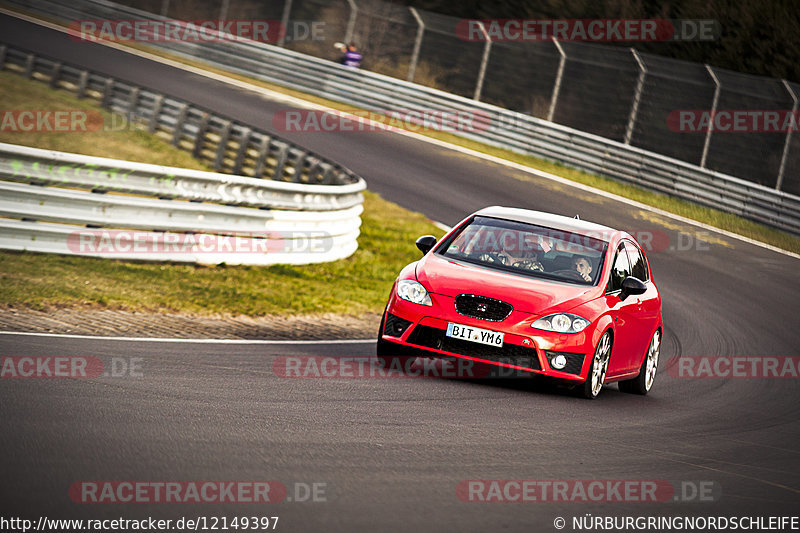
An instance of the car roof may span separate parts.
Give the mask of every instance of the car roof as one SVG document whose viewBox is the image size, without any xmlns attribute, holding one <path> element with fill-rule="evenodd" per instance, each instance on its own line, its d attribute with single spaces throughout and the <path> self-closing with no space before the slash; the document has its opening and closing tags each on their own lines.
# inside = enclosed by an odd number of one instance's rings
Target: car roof
<svg viewBox="0 0 800 533">
<path fill-rule="evenodd" d="M 624 232 L 600 224 L 545 212 L 497 206 L 491 206 L 477 211 L 474 216 L 487 216 L 543 226 L 558 230 L 581 234 L 594 233 L 599 233 L 604 236 L 606 240 L 610 240 L 611 236 L 616 233 L 624 234 Z"/>
</svg>

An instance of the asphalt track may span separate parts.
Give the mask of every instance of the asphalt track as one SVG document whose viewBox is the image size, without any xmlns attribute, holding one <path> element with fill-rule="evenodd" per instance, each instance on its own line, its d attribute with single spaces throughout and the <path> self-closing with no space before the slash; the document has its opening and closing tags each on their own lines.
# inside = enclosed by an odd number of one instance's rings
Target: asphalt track
<svg viewBox="0 0 800 533">
<path fill-rule="evenodd" d="M 656 235 L 658 244 L 649 256 L 664 302 L 665 335 L 660 370 L 653 392 L 645 398 L 626 395 L 609 385 L 595 402 L 584 401 L 564 391 L 521 380 L 399 379 L 288 379 L 273 373 L 273 362 L 287 355 L 370 355 L 371 344 L 219 344 L 159 343 L 0 335 L 0 354 L 17 356 L 88 355 L 103 358 L 141 358 L 141 376 L 4 380 L 0 385 L 1 516 L 66 518 L 278 515 L 282 531 L 555 531 L 553 519 L 563 516 L 572 532 L 572 516 L 752 516 L 797 515 L 800 507 L 800 379 L 692 379 L 672 376 L 668 369 L 678 356 L 800 356 L 798 259 L 642 211 L 627 204 L 594 195 L 406 137 L 384 133 L 307 133 L 283 135 L 347 166 L 366 179 L 371 191 L 450 225 L 481 206 L 496 204 L 544 210 Z M 272 114 L 286 106 L 224 84 L 99 45 L 75 42 L 60 33 L 0 15 L 0 40 L 180 97 L 251 125 L 270 129 Z M 67 496 L 70 485 L 79 480 L 256 480 L 326 484 L 326 501 L 256 504 L 76 504 Z M 455 489 L 462 480 L 664 480 L 676 484 L 706 482 L 715 487 L 711 501 L 478 503 L 460 501 Z"/>
</svg>

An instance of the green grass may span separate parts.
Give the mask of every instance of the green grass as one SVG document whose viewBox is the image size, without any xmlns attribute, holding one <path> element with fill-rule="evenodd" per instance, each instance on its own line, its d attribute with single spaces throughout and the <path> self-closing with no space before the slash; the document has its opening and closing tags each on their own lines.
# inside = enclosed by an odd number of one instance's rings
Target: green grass
<svg viewBox="0 0 800 533">
<path fill-rule="evenodd" d="M 82 257 L 0 251 L 0 306 L 45 309 L 49 307 L 103 307 L 119 309 L 207 314 L 259 315 L 337 313 L 356 315 L 381 312 L 393 279 L 402 267 L 421 256 L 413 243 L 418 235 L 441 232 L 423 215 L 410 212 L 367 191 L 358 251 L 348 259 L 318 265 L 257 267 L 239 266 L 204 266 L 117 261 Z M 206 169 L 188 154 L 143 131 L 118 131 L 83 133 L 26 133 L 0 132 L 0 141 L 92 155 L 202 169 Z M 78 100 L 65 91 L 52 91 L 45 84 L 29 81 L 11 73 L 0 73 L 0 93 L 6 109 L 86 109 L 106 113 L 90 102 Z"/>
</svg>

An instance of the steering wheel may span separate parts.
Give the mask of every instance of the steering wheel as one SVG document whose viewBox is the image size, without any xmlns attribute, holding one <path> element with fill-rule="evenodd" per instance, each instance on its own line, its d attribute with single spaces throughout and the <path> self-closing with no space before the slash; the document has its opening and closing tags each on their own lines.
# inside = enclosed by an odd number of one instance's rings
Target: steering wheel
<svg viewBox="0 0 800 533">
<path fill-rule="evenodd" d="M 583 277 L 578 271 L 570 269 L 561 269 L 563 270 L 558 270 L 550 273 L 557 275 L 566 275 L 570 276 L 574 279 L 579 281 L 586 282 L 586 281 Z"/>
<path fill-rule="evenodd" d="M 477 260 L 488 263 L 500 263 L 506 265 L 508 261 L 506 257 L 498 252 L 485 252 L 477 254 Z"/>
<path fill-rule="evenodd" d="M 524 260 L 522 261 L 518 261 L 512 264 L 513 267 L 522 269 L 523 268 L 533 271 L 543 271 L 543 267 L 538 261 L 530 260 Z"/>
</svg>

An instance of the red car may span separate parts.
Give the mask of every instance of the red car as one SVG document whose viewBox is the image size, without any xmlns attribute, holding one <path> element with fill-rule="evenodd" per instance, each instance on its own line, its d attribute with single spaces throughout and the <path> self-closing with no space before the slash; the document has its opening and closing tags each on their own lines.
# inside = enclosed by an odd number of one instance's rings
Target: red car
<svg viewBox="0 0 800 533">
<path fill-rule="evenodd" d="M 458 357 L 526 373 L 541 374 L 579 386 L 585 398 L 597 398 L 604 383 L 619 382 L 619 390 L 645 395 L 652 387 L 657 370 L 663 328 L 661 299 L 644 252 L 630 234 L 593 223 L 540 212 L 502 207 L 488 207 L 466 218 L 438 242 L 432 235 L 418 238 L 417 245 L 425 257 L 403 269 L 394 284 L 382 321 L 377 344 L 378 359 L 387 368 L 413 357 Z"/>
</svg>

